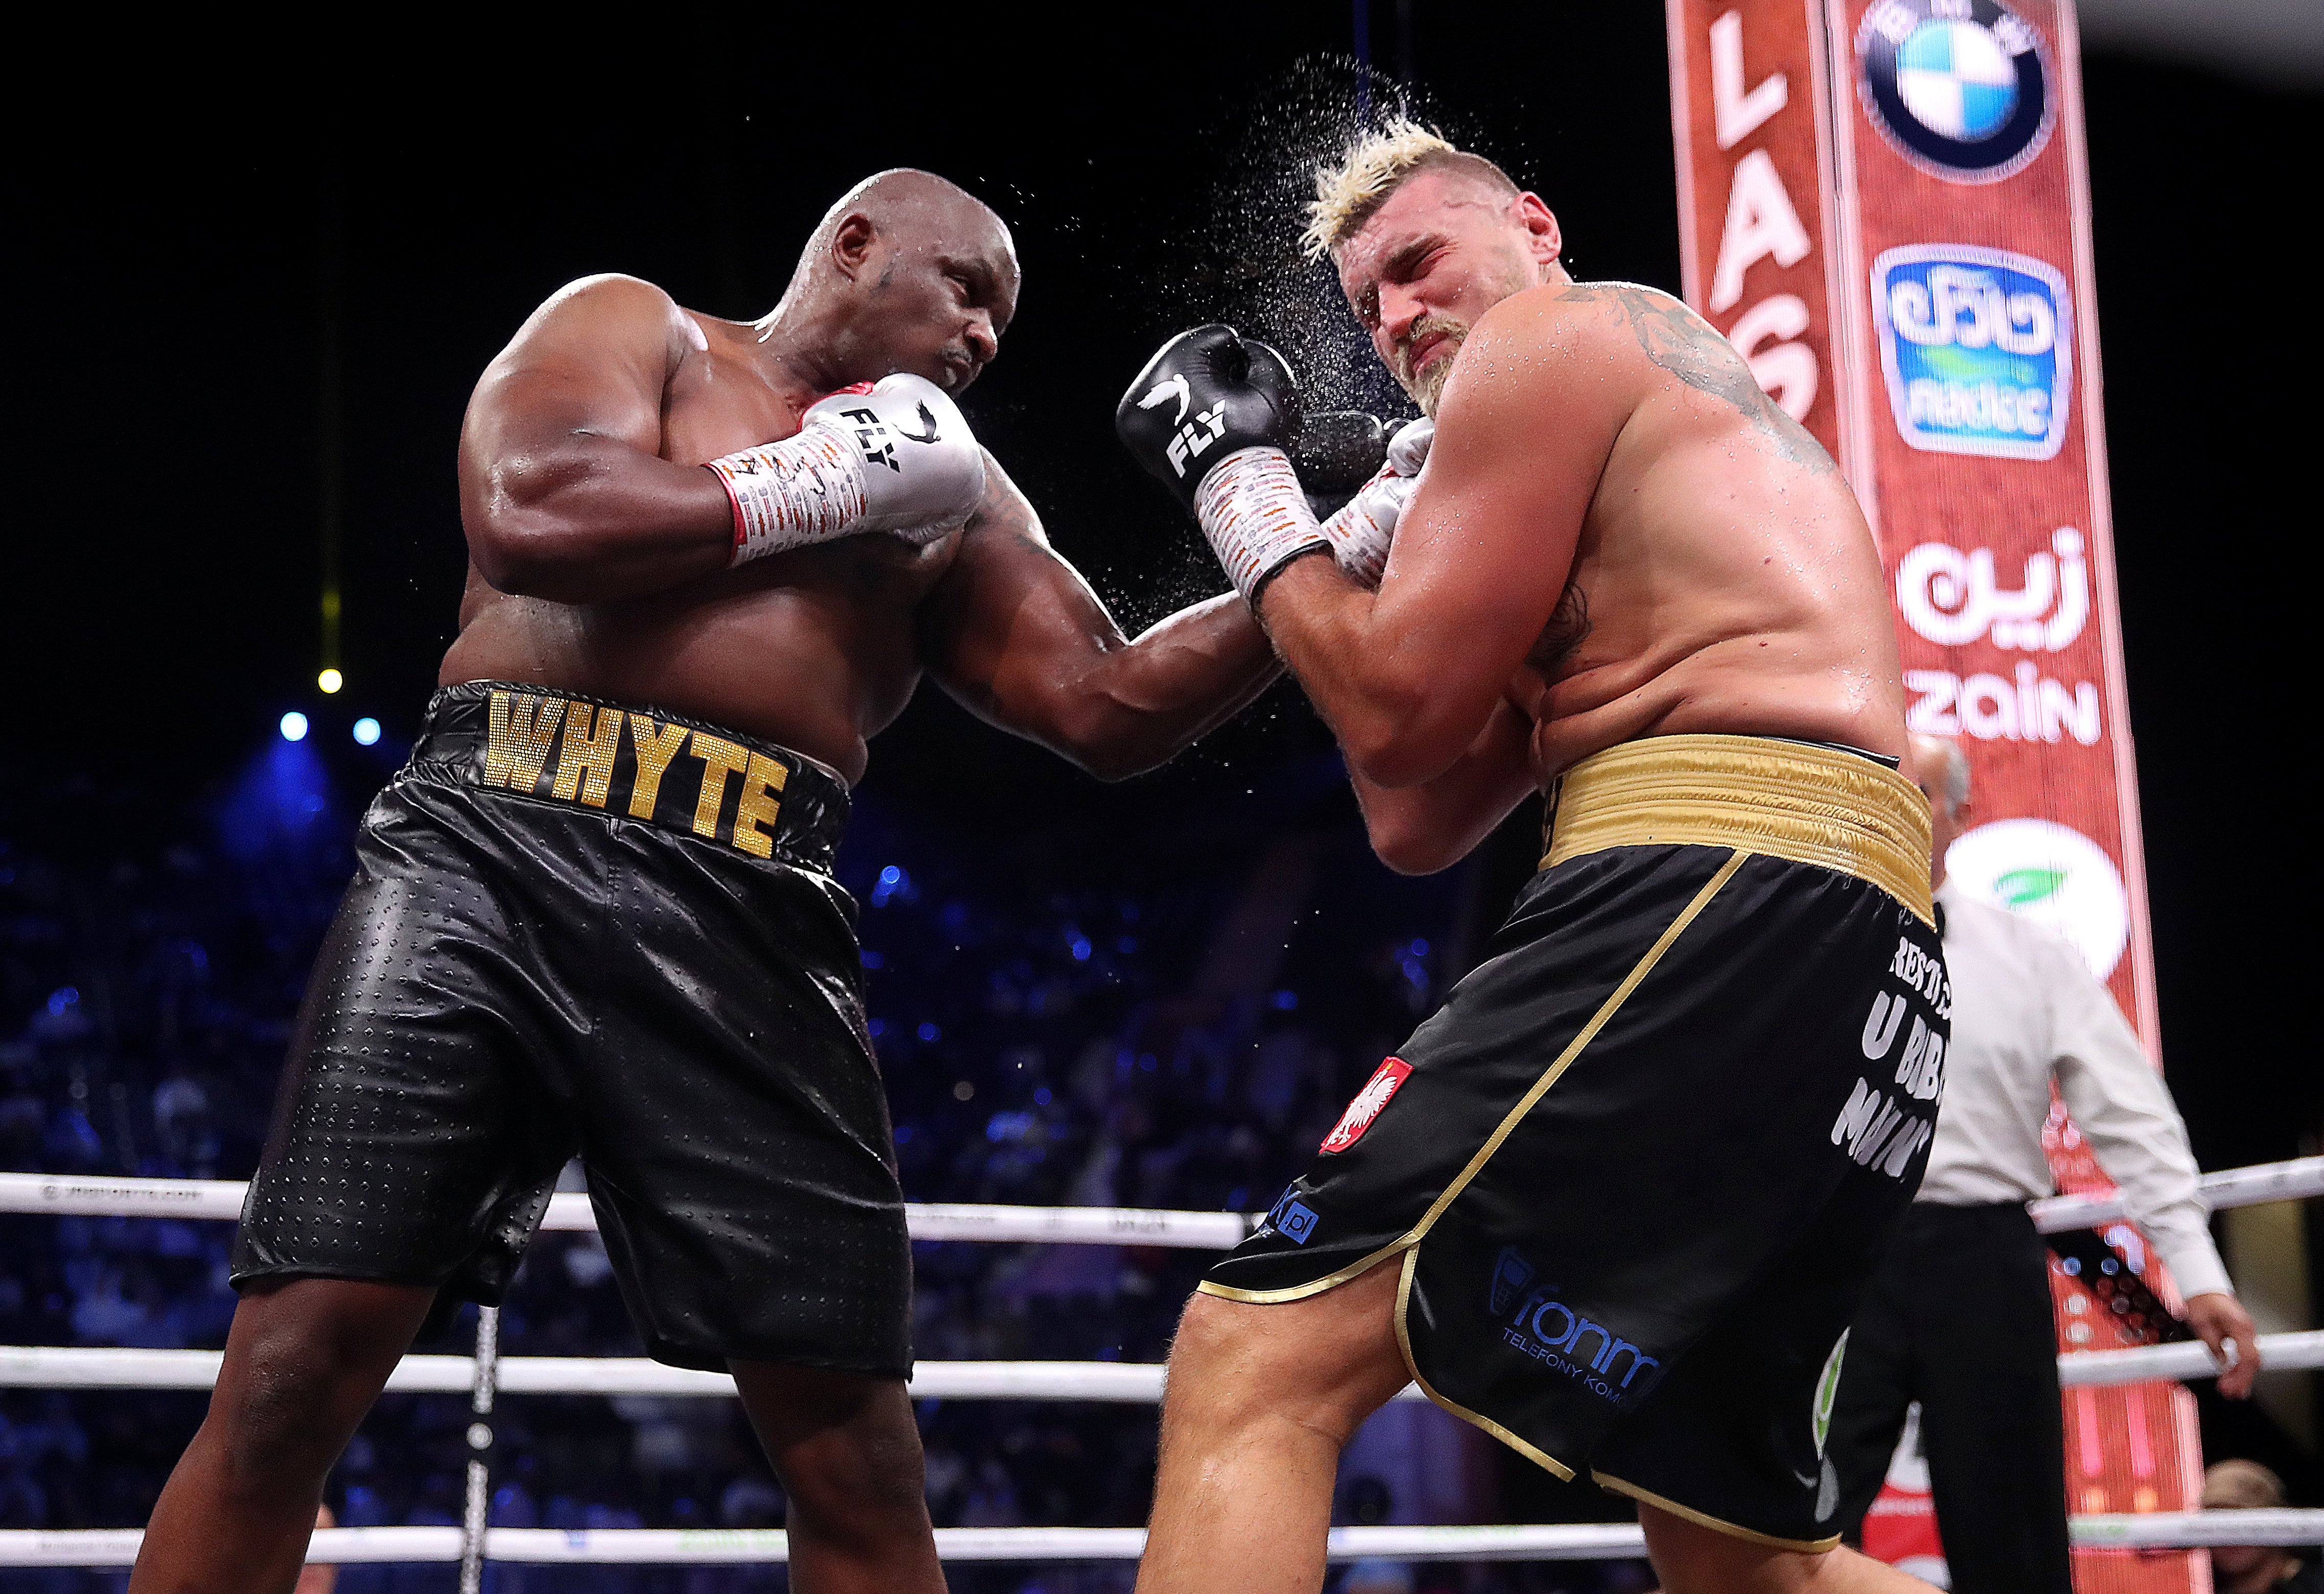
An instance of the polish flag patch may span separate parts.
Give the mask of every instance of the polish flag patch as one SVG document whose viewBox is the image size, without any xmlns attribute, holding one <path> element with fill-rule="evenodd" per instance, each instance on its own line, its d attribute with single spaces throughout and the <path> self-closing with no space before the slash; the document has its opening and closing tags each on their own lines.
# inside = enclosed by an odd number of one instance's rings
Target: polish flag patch
<svg viewBox="0 0 2324 1594">
<path fill-rule="evenodd" d="M 1384 1062 L 1351 1102 L 1338 1122 L 1320 1145 L 1321 1153 L 1342 1152 L 1360 1139 L 1413 1070 L 1410 1064 L 1392 1055 Z"/>
</svg>

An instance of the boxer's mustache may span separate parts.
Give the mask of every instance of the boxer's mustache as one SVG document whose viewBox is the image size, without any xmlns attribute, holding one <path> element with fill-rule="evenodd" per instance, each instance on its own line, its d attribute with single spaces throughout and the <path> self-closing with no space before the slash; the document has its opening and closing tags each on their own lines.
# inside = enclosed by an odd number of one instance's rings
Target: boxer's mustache
<svg viewBox="0 0 2324 1594">
<path fill-rule="evenodd" d="M 1423 315 L 1415 320 L 1394 345 L 1396 374 L 1407 382 L 1413 379 L 1413 352 L 1416 346 L 1434 336 L 1441 336 L 1457 349 L 1471 329 L 1470 323 L 1454 318 Z"/>
</svg>

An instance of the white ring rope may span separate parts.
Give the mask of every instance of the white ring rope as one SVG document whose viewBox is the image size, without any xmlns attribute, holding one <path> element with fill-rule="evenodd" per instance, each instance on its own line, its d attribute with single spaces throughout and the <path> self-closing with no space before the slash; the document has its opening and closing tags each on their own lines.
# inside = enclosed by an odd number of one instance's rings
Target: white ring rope
<svg viewBox="0 0 2324 1594">
<path fill-rule="evenodd" d="M 923 1240 L 1127 1244 L 1203 1249 L 1231 1249 L 1250 1230 L 1251 1219 L 1238 1213 L 1109 1208 L 914 1203 L 905 1209 L 911 1236 Z M 227 1221 L 239 1219 L 246 1186 L 242 1182 L 58 1176 L 0 1172 L 0 1212 L 100 1216 L 158 1216 Z M 2204 1175 L 2198 1191 L 2211 1210 L 2324 1194 L 2324 1155 Z M 2095 1226 L 2125 1217 L 2118 1197 L 2055 1196 L 2028 1203 L 2037 1228 L 2046 1232 Z M 596 1226 L 586 1195 L 562 1192 L 552 1196 L 540 1228 L 548 1231 L 590 1231 Z"/>
<path fill-rule="evenodd" d="M 1334 1562 L 1370 1559 L 1466 1562 L 1637 1559 L 1645 1554 L 1641 1530 L 1630 1524 L 1538 1525 L 1342 1527 L 1332 1530 L 1326 1553 Z M 689 1564 L 779 1563 L 788 1560 L 787 1534 L 778 1529 L 493 1529 L 486 1537 L 485 1559 L 499 1563 Z M 2195 1548 L 2209 1545 L 2302 1546 L 2324 1543 L 2324 1509 L 2246 1509 L 2070 1517 L 2074 1543 L 2088 1548 Z M 940 1528 L 934 1532 L 940 1558 L 948 1562 L 1130 1562 L 1142 1553 L 1146 1534 L 1140 1528 Z M 313 1534 L 308 1561 L 331 1564 L 456 1562 L 461 1558 L 462 1530 L 448 1526 L 327 1528 Z M 122 1568 L 134 1563 L 143 1530 L 0 1530 L 0 1566 Z"/>
<path fill-rule="evenodd" d="M 2220 1171 L 2200 1176 L 2197 1193 L 2212 1211 L 2324 1194 L 2324 1155 Z M 2098 1226 L 2124 1220 L 2127 1215 L 2119 1195 L 2060 1195 L 2027 1203 L 2038 1230 L 2047 1233 Z"/>
<path fill-rule="evenodd" d="M 1160 1364 L 1045 1361 L 922 1361 L 909 1386 L 913 1397 L 975 1400 L 1063 1400 L 1153 1405 L 1162 1396 L 1164 1368 Z M 0 1347 L 0 1387 L 208 1389 L 216 1381 L 223 1356 L 217 1351 L 71 1347 Z M 696 1396 L 733 1396 L 736 1390 L 728 1375 L 669 1367 L 642 1359 L 517 1357 L 497 1359 L 498 1394 Z M 2186 1342 L 2063 1354 L 2058 1360 L 2063 1387 L 2091 1387 L 2214 1377 L 2218 1369 L 2202 1343 Z M 385 1388 L 400 1393 L 467 1393 L 475 1379 L 473 1357 L 410 1354 L 390 1376 Z M 2260 1335 L 2263 1373 L 2324 1367 L 2324 1330 Z M 1425 1398 L 1409 1385 L 1396 1398 Z"/>
<path fill-rule="evenodd" d="M 779 1530 L 623 1530 L 484 1529 L 472 1499 L 469 1526 L 333 1529 L 316 1533 L 309 1559 L 321 1563 L 465 1562 L 463 1585 L 474 1585 L 483 1562 L 661 1564 L 784 1562 L 788 1541 Z M 1045 1208 L 967 1204 L 908 1205 L 908 1229 L 916 1240 L 1125 1244 L 1222 1250 L 1240 1243 L 1253 1221 L 1242 1214 L 1104 1208 Z M 732 1377 L 634 1359 L 497 1357 L 485 1333 L 478 1357 L 407 1355 L 386 1382 L 389 1391 L 471 1393 L 480 1422 L 495 1393 L 733 1396 Z M 1638 1528 L 1625 1525 L 1333 1529 L 1330 1558 L 1465 1561 L 1632 1558 L 1644 1554 Z M 247 1187 L 243 1182 L 69 1177 L 0 1172 L 0 1213 L 238 1220 Z M 921 1362 L 911 1387 L 918 1398 L 1057 1399 L 1150 1404 L 1160 1400 L 1165 1368 L 1156 1364 L 1038 1362 Z M 207 1389 L 216 1383 L 221 1352 L 78 1347 L 0 1347 L 0 1387 Z M 2098 1547 L 2324 1543 L 2324 1511 L 2243 1511 L 2073 1517 L 2076 1543 Z M 1142 1529 L 936 1529 L 939 1556 L 951 1561 L 1118 1561 L 1142 1553 Z M 2062 1386 L 2098 1386 L 2213 1376 L 2218 1369 L 2202 1344 L 2188 1342 L 2061 1355 Z M 0 1565 L 124 1568 L 134 1562 L 142 1530 L 0 1530 Z M 2200 1191 L 2212 1209 L 2324 1194 L 2324 1156 L 2208 1175 Z M 2114 1221 L 2124 1215 L 2119 1199 L 2064 1196 L 2028 1203 L 2037 1228 L 2047 1233 Z M 2324 1331 L 2260 1336 L 2267 1370 L 2324 1367 Z M 585 1194 L 553 1194 L 540 1227 L 548 1230 L 594 1231 L 595 1219 Z M 1425 1398 L 1408 1385 L 1396 1399 Z M 471 1465 L 472 1496 L 484 1470 Z"/>
<path fill-rule="evenodd" d="M 905 1209 L 911 1239 L 921 1240 L 1117 1244 L 1217 1250 L 1231 1249 L 1250 1232 L 1252 1220 L 1238 1213 L 1087 1207 L 1052 1208 L 969 1203 L 909 1204 Z M 0 1173 L 0 1212 L 236 1221 L 241 1215 L 246 1186 L 243 1182 L 55 1176 L 23 1173 Z M 545 1231 L 595 1231 L 596 1222 L 586 1194 L 567 1192 L 552 1194 L 540 1227 Z"/>
</svg>

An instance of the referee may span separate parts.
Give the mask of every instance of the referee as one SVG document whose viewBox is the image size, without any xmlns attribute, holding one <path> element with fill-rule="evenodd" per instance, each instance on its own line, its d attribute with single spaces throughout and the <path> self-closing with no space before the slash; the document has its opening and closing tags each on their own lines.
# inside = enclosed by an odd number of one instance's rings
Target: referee
<svg viewBox="0 0 2324 1594">
<path fill-rule="evenodd" d="M 1973 898 L 1946 880 L 1945 856 L 1969 811 L 1970 771 L 1960 748 L 1950 740 L 1914 735 L 1904 769 L 1932 803 L 1937 914 L 1955 1000 L 1943 1093 L 1925 1179 L 1851 1328 L 1828 1439 L 1848 1537 L 1858 1541 L 1863 1516 L 1882 1485 L 1909 1403 L 1920 1401 L 1934 1506 L 1956 1594 L 2071 1594 L 2056 1341 L 2044 1248 L 2024 1205 L 2054 1191 L 2040 1137 L 2054 1086 L 2185 1299 L 2189 1326 L 2225 1361 L 2224 1341 L 2234 1341 L 2240 1359 L 2218 1379 L 2221 1394 L 2246 1396 L 2258 1366 L 2253 1322 L 2235 1296 L 2211 1238 L 2183 1125 L 2166 1089 L 2109 995 L 2070 944 L 2051 931 Z"/>
</svg>

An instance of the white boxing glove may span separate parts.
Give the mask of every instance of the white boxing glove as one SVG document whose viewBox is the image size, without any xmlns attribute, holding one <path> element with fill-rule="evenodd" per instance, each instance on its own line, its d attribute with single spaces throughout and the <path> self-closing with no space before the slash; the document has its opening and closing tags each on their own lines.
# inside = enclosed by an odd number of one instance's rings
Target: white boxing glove
<svg viewBox="0 0 2324 1594">
<path fill-rule="evenodd" d="M 1433 438 L 1434 420 L 1424 417 L 1403 425 L 1391 440 L 1384 466 L 1349 502 L 1323 523 L 1323 531 L 1331 542 L 1337 564 L 1354 580 L 1377 589 L 1402 513 L 1417 484 Z"/>
<path fill-rule="evenodd" d="M 954 403 L 935 384 L 917 375 L 900 373 L 832 393 L 806 411 L 800 431 L 791 438 L 731 454 L 706 465 L 726 489 L 734 514 L 733 563 L 862 532 L 891 532 L 922 547 L 964 523 L 983 497 L 984 455 Z"/>
</svg>

